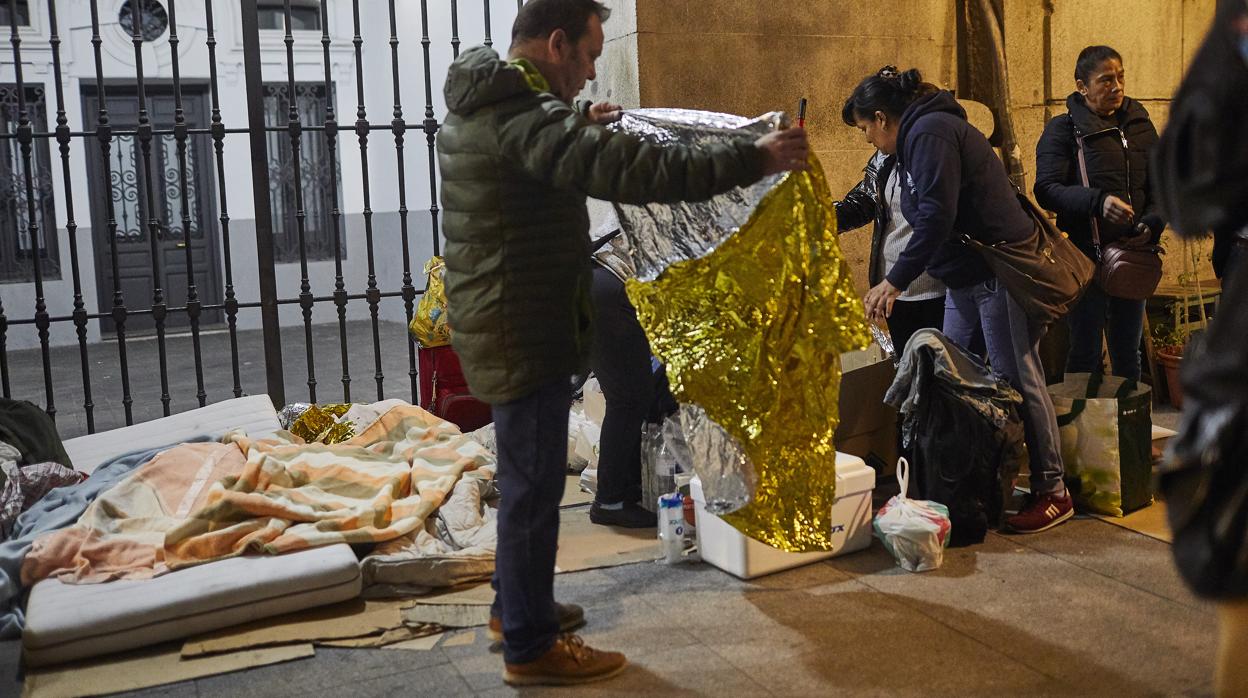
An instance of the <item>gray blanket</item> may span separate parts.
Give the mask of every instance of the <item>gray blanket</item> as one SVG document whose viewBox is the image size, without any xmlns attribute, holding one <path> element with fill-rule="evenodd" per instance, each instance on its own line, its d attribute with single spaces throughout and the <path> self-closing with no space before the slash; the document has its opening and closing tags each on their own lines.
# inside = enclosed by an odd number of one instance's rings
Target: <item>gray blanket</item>
<svg viewBox="0 0 1248 698">
<path fill-rule="evenodd" d="M 1003 376 L 993 371 L 980 360 L 935 329 L 925 328 L 916 332 L 904 349 L 894 380 L 883 400 L 904 414 L 911 412 L 923 398 L 920 394 L 922 381 L 918 380 L 921 363 L 920 354 L 931 354 L 935 379 L 955 388 L 956 396 L 1000 428 L 1009 421 L 1009 405 L 1021 405 L 1022 397 Z M 905 422 L 903 426 L 903 443 L 909 443 L 910 436 Z"/>
</svg>

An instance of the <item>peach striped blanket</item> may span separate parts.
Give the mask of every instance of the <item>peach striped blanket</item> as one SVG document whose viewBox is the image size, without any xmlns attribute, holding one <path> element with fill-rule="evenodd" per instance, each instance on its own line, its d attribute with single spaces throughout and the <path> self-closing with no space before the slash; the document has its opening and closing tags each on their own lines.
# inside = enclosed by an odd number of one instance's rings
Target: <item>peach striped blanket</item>
<svg viewBox="0 0 1248 698">
<path fill-rule="evenodd" d="M 259 440 L 240 433 L 227 434 L 220 443 L 182 444 L 163 452 L 95 500 L 74 526 L 37 538 L 22 567 L 22 580 L 26 586 L 52 576 L 71 584 L 147 578 L 175 569 L 252 552 L 275 554 L 341 542 L 367 544 L 395 539 L 421 528 L 463 477 L 493 477 L 494 456 L 450 424 L 412 405 L 401 405 L 388 410 L 351 440 L 335 445 L 310 444 L 285 433 Z"/>
</svg>

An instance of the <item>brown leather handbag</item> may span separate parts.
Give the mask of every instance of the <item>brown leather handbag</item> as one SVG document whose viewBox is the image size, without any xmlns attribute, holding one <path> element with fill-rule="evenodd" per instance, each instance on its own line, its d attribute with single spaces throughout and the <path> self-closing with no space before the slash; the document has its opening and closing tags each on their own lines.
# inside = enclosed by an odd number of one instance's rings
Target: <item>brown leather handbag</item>
<svg viewBox="0 0 1248 698">
<path fill-rule="evenodd" d="M 1096 283 L 1111 297 L 1133 300 L 1146 300 L 1152 295 L 1161 280 L 1163 271 L 1161 256 L 1165 251 L 1158 245 L 1147 244 L 1148 232 L 1134 238 L 1122 239 L 1103 245 L 1100 239 L 1097 214 L 1091 215 L 1091 226 L 1097 265 L 1094 278 Z M 1076 139 L 1080 172 L 1083 185 L 1090 188 L 1084 149 L 1084 136 L 1078 135 Z M 1118 132 L 1126 148 L 1125 135 L 1118 129 L 1112 129 Z"/>
</svg>

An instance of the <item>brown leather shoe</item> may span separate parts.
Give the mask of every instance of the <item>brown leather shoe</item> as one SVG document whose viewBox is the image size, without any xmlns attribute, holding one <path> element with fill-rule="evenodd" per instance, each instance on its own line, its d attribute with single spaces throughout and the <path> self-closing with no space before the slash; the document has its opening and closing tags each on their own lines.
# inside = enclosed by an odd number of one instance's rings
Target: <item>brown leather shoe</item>
<svg viewBox="0 0 1248 698">
<path fill-rule="evenodd" d="M 574 685 L 603 680 L 618 675 L 627 667 L 627 660 L 622 653 L 596 650 L 586 645 L 578 635 L 565 634 L 558 637 L 551 649 L 534 661 L 521 664 L 506 663 L 502 678 L 509 685 Z"/>
<path fill-rule="evenodd" d="M 564 604 L 556 602 L 556 608 L 560 633 L 567 633 L 577 629 L 585 624 L 583 608 L 575 604 Z M 503 638 L 502 619 L 491 615 L 488 623 L 487 632 L 489 639 L 493 642 L 501 642 Z"/>
</svg>

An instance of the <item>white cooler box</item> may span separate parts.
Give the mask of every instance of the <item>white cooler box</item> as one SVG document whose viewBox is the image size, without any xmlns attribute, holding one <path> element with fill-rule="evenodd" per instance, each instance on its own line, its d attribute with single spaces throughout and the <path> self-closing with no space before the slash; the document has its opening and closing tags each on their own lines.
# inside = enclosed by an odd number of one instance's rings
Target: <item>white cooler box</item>
<svg viewBox="0 0 1248 698">
<path fill-rule="evenodd" d="M 718 517 L 705 511 L 705 500 L 699 479 L 695 477 L 691 484 L 691 492 L 695 502 L 697 533 L 700 553 L 703 560 L 737 577 L 748 579 L 816 562 L 867 548 L 871 541 L 872 491 L 875 485 L 875 473 L 860 457 L 838 452 L 836 456 L 836 497 L 832 509 L 834 550 L 805 553 L 791 553 L 780 550 L 746 536 Z"/>
</svg>

